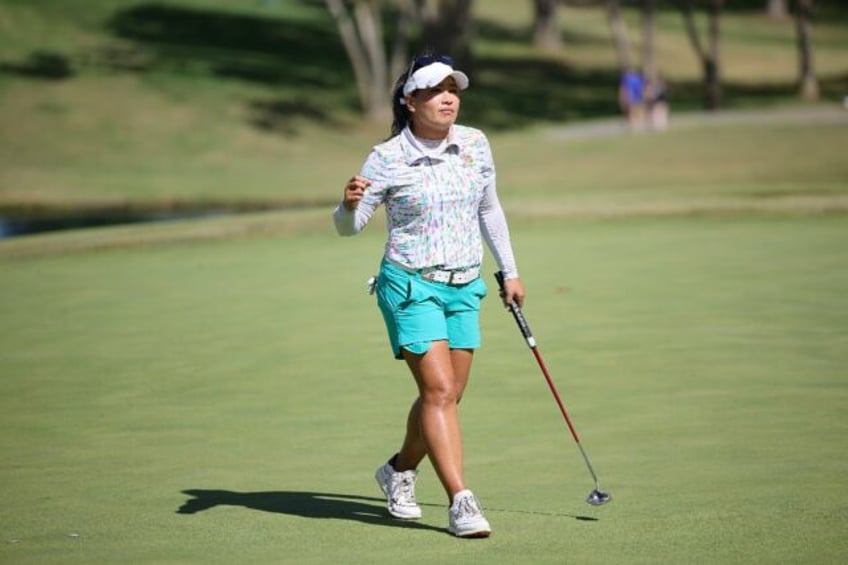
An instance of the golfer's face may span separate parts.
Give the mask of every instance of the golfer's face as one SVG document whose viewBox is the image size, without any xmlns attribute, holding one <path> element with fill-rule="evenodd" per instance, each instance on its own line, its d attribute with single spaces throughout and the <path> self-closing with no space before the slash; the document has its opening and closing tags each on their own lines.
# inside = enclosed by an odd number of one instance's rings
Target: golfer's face
<svg viewBox="0 0 848 565">
<path fill-rule="evenodd" d="M 445 134 L 456 121 L 460 106 L 460 100 L 456 83 L 452 77 L 448 77 L 435 87 L 417 91 L 412 97 L 411 109 L 416 135 L 424 137 L 439 137 Z"/>
</svg>

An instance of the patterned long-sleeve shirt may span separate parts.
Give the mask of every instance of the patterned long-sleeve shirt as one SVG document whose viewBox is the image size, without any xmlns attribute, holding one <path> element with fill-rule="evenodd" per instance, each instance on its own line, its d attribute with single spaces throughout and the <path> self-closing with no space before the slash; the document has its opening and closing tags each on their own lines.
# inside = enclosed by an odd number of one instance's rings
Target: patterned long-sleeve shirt
<svg viewBox="0 0 848 565">
<path fill-rule="evenodd" d="M 354 235 L 362 231 L 381 203 L 386 207 L 388 236 L 384 254 L 388 260 L 413 270 L 431 267 L 457 269 L 479 266 L 483 259 L 483 238 L 488 246 L 506 279 L 517 278 L 518 274 L 505 216 L 496 192 L 495 169 L 489 143 L 483 131 L 454 124 L 445 143 L 434 152 L 421 145 L 408 128 L 398 135 L 374 147 L 362 167 L 360 175 L 371 181 L 356 209 L 350 212 L 341 202 L 334 212 L 335 227 L 340 235 Z"/>
</svg>

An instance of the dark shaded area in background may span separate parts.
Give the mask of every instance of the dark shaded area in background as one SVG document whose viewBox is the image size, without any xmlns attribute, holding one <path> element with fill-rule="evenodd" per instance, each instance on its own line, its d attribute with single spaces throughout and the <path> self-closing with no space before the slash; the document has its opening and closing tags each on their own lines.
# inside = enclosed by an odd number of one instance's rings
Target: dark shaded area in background
<svg viewBox="0 0 848 565">
<path fill-rule="evenodd" d="M 0 62 L 0 72 L 37 79 L 54 80 L 62 80 L 73 77 L 75 73 L 71 61 L 62 54 L 44 51 L 34 51 L 24 62 L 16 63 Z"/>
<path fill-rule="evenodd" d="M 330 106 L 320 104 L 322 96 L 310 97 L 309 93 L 346 92 L 348 99 L 335 95 L 350 109 L 356 108 L 355 91 L 350 90 L 352 80 L 345 53 L 332 22 L 300 21 L 296 23 L 279 18 L 254 16 L 179 7 L 153 3 L 140 5 L 117 12 L 107 25 L 118 38 L 133 40 L 147 54 L 145 67 L 140 72 L 178 72 L 191 75 L 205 75 L 259 84 L 281 89 L 286 97 L 280 100 L 255 100 L 249 102 L 253 125 L 265 129 L 279 128 L 283 117 L 302 117 L 320 123 L 332 123 Z"/>
<path fill-rule="evenodd" d="M 347 60 L 334 27 L 321 25 L 314 22 L 290 22 L 286 20 L 154 4 L 144 4 L 117 12 L 108 25 L 116 36 L 141 43 L 154 54 L 150 67 L 170 67 L 190 72 L 194 69 L 224 77 L 232 77 L 270 85 L 288 84 L 311 88 L 331 88 L 343 86 L 347 79 L 338 69 L 338 62 Z"/>
<path fill-rule="evenodd" d="M 190 202 L 170 201 L 165 204 L 130 204 L 111 206 L 101 206 L 84 209 L 73 208 L 67 209 L 32 206 L 23 207 L 7 206 L 0 210 L 0 239 L 58 231 L 136 224 L 188 220 L 248 212 L 257 212 L 282 208 L 292 209 L 315 206 L 316 202 L 302 203 L 295 202 L 284 204 L 269 202 Z M 323 201 L 321 205 L 329 205 Z"/>
<path fill-rule="evenodd" d="M 316 198 L 311 200 L 291 199 L 281 199 L 277 200 L 261 199 L 186 200 L 172 199 L 165 201 L 126 202 L 112 205 L 82 206 L 7 205 L 0 207 L 0 239 L 55 231 L 145 223 L 158 223 L 264 211 L 305 209 L 334 206 L 337 202 L 335 196 Z"/>
<path fill-rule="evenodd" d="M 89 215 L 83 215 L 78 213 L 68 216 L 60 216 L 40 218 L 6 217 L 0 216 L 0 239 L 34 234 L 76 229 L 113 226 L 207 217 L 215 214 L 211 212 L 179 213 L 166 213 L 168 212 L 131 214 L 107 213 L 100 212 Z"/>
</svg>

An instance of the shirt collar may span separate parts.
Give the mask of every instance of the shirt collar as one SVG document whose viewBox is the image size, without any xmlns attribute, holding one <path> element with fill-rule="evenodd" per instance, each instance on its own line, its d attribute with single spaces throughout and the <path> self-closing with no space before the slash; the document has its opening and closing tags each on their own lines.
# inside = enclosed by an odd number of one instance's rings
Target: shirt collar
<svg viewBox="0 0 848 565">
<path fill-rule="evenodd" d="M 402 130 L 400 137 L 401 143 L 406 162 L 410 165 L 424 158 L 431 156 L 415 137 L 408 125 Z M 449 152 L 451 151 L 458 152 L 460 147 L 455 134 L 455 128 L 452 126 L 448 134 L 444 152 Z"/>
</svg>

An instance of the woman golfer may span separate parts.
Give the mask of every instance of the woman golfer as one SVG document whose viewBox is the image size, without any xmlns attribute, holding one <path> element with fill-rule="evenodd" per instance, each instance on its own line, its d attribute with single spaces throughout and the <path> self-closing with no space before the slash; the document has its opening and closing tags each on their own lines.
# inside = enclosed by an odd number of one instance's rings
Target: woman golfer
<svg viewBox="0 0 848 565">
<path fill-rule="evenodd" d="M 505 277 L 503 304 L 514 300 L 521 306 L 525 292 L 518 275 L 505 216 L 496 194 L 495 169 L 488 140 L 482 131 L 456 124 L 460 106 L 459 91 L 469 87 L 468 76 L 452 67 L 452 59 L 444 56 L 425 55 L 415 58 L 409 68 L 397 81 L 393 93 L 393 121 L 390 138 L 372 149 L 359 173 L 346 183 L 343 199 L 333 213 L 336 230 L 343 236 L 359 234 L 381 203 L 386 208 L 388 237 L 376 284 L 377 301 L 387 327 L 393 355 L 407 363 L 419 391 L 407 417 L 405 437 L 399 451 L 376 471 L 376 479 L 387 498 L 387 511 L 396 518 L 417 519 L 422 515 L 413 491 L 419 463 L 428 456 L 450 500 L 449 531 L 459 537 L 487 537 L 492 531 L 474 494 L 466 486 L 463 473 L 463 448 L 457 409 L 468 380 L 474 351 L 480 344 L 479 307 L 488 290 L 480 274 L 484 239 Z"/>
</svg>

